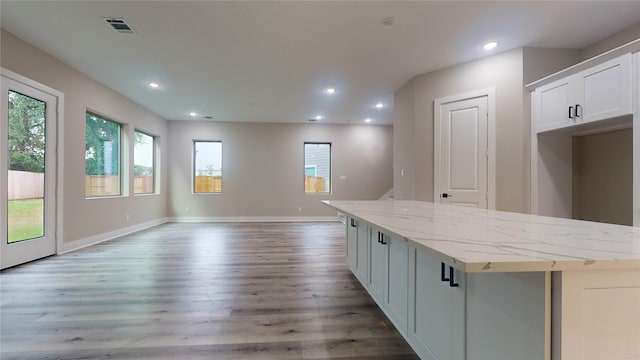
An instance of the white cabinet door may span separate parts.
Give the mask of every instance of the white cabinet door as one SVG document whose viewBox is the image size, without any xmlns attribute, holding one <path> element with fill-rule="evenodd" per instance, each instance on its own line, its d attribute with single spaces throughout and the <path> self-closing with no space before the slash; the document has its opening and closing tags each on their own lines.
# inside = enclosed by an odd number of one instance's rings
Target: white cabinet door
<svg viewBox="0 0 640 360">
<path fill-rule="evenodd" d="M 631 54 L 625 54 L 621 56 L 538 88 L 532 94 L 532 114 L 536 132 L 543 132 L 631 114 L 632 110 Z"/>
<path fill-rule="evenodd" d="M 368 246 L 369 254 L 369 260 L 367 285 L 367 289 L 373 298 L 382 309 L 383 305 L 385 277 L 386 266 L 385 268 L 386 252 L 385 245 L 382 243 L 383 233 L 375 228 L 370 228 L 369 234 L 370 233 Z"/>
<path fill-rule="evenodd" d="M 358 221 L 357 226 L 357 253 L 355 267 L 354 271 L 356 275 L 360 280 L 362 284 L 367 284 L 368 260 L 368 252 L 369 230 L 369 225 L 362 221 Z"/>
<path fill-rule="evenodd" d="M 533 95 L 533 102 L 537 132 L 541 132 L 573 125 L 576 122 L 570 107 L 574 101 L 574 94 L 572 78 L 570 77 L 559 80 L 536 89 Z"/>
<path fill-rule="evenodd" d="M 575 103 L 578 107 L 577 115 L 581 122 L 590 122 L 630 114 L 632 113 L 631 104 L 632 89 L 631 76 L 631 54 L 626 54 L 622 56 L 603 63 L 581 72 L 576 75 L 577 79 Z"/>
<path fill-rule="evenodd" d="M 445 360 L 464 359 L 464 353 L 465 335 L 464 331 L 465 301 L 465 275 L 458 271 L 453 271 L 454 278 L 453 282 L 459 285 L 453 288 L 449 281 L 442 281 L 442 276 L 450 279 L 450 267 L 445 265 L 443 274 L 442 263 L 423 251 L 415 249 L 410 247 L 409 288 L 408 341 L 423 360 L 430 359 Z"/>
<path fill-rule="evenodd" d="M 409 268 L 408 261 L 409 250 L 407 240 L 391 236 L 384 235 L 384 244 L 386 248 L 386 275 L 384 291 L 384 311 L 404 336 L 406 334 L 407 324 L 408 298 L 408 287 L 409 281 L 408 272 Z"/>
<path fill-rule="evenodd" d="M 349 266 L 354 272 L 357 265 L 357 257 L 358 253 L 357 244 L 358 246 L 357 238 L 358 232 L 357 219 L 348 216 L 347 221 L 347 233 L 346 252 L 347 262 Z"/>
</svg>

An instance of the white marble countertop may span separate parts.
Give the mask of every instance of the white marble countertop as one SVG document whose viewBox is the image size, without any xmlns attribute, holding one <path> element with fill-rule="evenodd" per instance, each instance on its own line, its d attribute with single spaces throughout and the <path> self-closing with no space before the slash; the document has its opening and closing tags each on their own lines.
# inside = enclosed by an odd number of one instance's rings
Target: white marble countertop
<svg viewBox="0 0 640 360">
<path fill-rule="evenodd" d="M 429 252 L 440 260 L 462 271 L 473 273 L 490 272 L 555 271 L 580 270 L 640 269 L 640 228 L 634 227 L 540 216 L 461 207 L 417 201 L 386 200 L 382 201 L 322 201 L 339 211 L 353 216 L 380 228 L 389 234 L 404 238 Z"/>
</svg>

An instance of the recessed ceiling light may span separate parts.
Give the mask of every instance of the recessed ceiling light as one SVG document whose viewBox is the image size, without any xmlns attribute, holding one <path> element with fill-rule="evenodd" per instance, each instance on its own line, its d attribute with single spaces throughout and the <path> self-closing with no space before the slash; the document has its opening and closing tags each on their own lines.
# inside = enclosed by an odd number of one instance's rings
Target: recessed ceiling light
<svg viewBox="0 0 640 360">
<path fill-rule="evenodd" d="M 326 94 L 334 94 L 336 91 L 336 89 L 332 87 L 328 87 L 330 88 L 326 88 L 325 91 Z"/>
<path fill-rule="evenodd" d="M 495 48 L 498 44 L 497 42 L 493 41 L 491 42 L 489 42 L 483 45 L 483 49 L 487 50 L 491 50 Z"/>
<path fill-rule="evenodd" d="M 189 115 L 193 117 L 197 116 L 197 113 L 193 112 L 190 112 Z"/>
<path fill-rule="evenodd" d="M 148 85 L 149 87 L 154 88 L 159 88 L 160 85 L 157 83 L 153 82 L 149 82 Z"/>
<path fill-rule="evenodd" d="M 315 116 L 315 119 L 318 120 L 322 120 L 323 118 L 323 116 L 319 115 Z"/>
<path fill-rule="evenodd" d="M 367 118 L 365 120 L 366 123 L 370 123 L 372 120 L 373 119 Z"/>
<path fill-rule="evenodd" d="M 384 104 L 382 103 L 378 103 L 374 106 L 379 109 L 380 109 L 384 107 Z"/>
</svg>

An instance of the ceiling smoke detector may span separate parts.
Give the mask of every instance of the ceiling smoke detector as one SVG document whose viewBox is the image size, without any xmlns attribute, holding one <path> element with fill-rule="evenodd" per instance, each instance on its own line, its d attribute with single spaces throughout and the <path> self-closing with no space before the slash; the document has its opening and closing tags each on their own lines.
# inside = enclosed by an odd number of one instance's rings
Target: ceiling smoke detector
<svg viewBox="0 0 640 360">
<path fill-rule="evenodd" d="M 131 26 L 127 24 L 125 20 L 121 18 L 116 18 L 106 17 L 102 19 L 108 24 L 115 30 L 120 33 L 127 33 L 132 34 L 136 33 L 132 28 Z"/>
</svg>

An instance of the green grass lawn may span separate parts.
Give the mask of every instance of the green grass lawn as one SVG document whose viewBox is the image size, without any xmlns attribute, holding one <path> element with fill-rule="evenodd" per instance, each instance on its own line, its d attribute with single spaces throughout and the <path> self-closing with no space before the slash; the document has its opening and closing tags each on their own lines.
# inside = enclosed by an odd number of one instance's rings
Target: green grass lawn
<svg viewBox="0 0 640 360">
<path fill-rule="evenodd" d="M 44 236 L 43 221 L 44 199 L 29 199 L 27 200 L 14 200 L 8 201 L 8 243 Z"/>
</svg>

